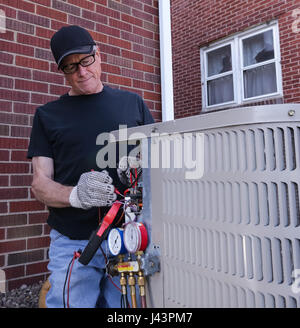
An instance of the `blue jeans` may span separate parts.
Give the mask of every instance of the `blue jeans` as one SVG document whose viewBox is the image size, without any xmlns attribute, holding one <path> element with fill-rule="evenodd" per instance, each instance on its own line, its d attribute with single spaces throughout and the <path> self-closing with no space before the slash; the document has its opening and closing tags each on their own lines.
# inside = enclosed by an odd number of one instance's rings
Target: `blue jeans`
<svg viewBox="0 0 300 328">
<path fill-rule="evenodd" d="M 109 307 L 120 308 L 121 293 L 112 283 L 105 271 L 105 260 L 100 249 L 99 249 L 88 265 L 82 265 L 76 258 L 72 271 L 70 279 L 69 298 L 69 306 L 72 308 L 80 308 Z M 46 297 L 46 306 L 49 308 L 63 308 L 63 290 L 68 266 L 73 257 L 75 251 L 81 250 L 83 251 L 89 240 L 72 240 L 53 229 L 50 231 L 51 244 L 50 242 L 49 257 L 50 261 L 48 265 L 48 269 L 51 273 L 49 279 L 51 287 Z M 105 254 L 108 254 L 106 239 L 102 244 L 102 248 Z M 119 277 L 113 277 L 113 282 L 120 288 Z M 65 294 L 65 303 L 67 307 L 67 285 L 66 283 Z"/>
</svg>

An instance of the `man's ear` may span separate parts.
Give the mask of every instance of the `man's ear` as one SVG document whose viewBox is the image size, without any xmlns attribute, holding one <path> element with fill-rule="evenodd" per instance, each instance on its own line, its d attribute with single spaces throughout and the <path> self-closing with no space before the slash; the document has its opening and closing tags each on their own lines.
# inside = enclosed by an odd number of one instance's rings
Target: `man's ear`
<svg viewBox="0 0 300 328">
<path fill-rule="evenodd" d="M 95 53 L 97 57 L 98 56 L 100 62 L 101 64 L 101 57 L 99 48 L 97 46 L 97 48 Z"/>
</svg>

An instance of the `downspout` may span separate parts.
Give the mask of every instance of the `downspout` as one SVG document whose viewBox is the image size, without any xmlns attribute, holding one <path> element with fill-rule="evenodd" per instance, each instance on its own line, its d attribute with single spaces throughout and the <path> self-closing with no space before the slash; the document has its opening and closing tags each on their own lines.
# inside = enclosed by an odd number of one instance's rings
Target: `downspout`
<svg viewBox="0 0 300 328">
<path fill-rule="evenodd" d="M 171 25 L 171 19 L 170 0 L 159 0 L 159 16 L 160 38 L 160 54 L 161 76 L 161 87 L 162 109 L 162 121 L 174 120 L 174 110 L 173 87 L 173 80 L 172 57 L 172 48 Z"/>
</svg>

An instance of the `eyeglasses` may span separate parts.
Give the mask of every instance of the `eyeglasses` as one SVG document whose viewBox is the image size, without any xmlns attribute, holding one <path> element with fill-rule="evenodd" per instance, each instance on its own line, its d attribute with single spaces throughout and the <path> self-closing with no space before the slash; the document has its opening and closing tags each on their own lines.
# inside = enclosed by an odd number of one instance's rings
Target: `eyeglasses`
<svg viewBox="0 0 300 328">
<path fill-rule="evenodd" d="M 78 69 L 78 66 L 81 65 L 82 67 L 86 67 L 92 65 L 95 61 L 95 53 L 82 58 L 79 62 L 75 63 L 71 63 L 61 67 L 61 70 L 66 74 L 71 74 L 75 73 Z"/>
</svg>

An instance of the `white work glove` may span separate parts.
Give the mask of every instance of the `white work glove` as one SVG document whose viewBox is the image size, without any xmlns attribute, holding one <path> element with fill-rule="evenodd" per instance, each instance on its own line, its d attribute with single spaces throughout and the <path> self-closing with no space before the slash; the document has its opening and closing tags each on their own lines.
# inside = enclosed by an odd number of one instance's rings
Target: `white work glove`
<svg viewBox="0 0 300 328">
<path fill-rule="evenodd" d="M 132 182 L 131 181 L 135 182 L 135 176 L 137 175 L 139 176 L 141 172 L 142 168 L 141 167 L 141 159 L 135 157 L 129 156 L 123 156 L 120 161 L 117 169 L 117 173 L 120 180 L 123 184 L 127 186 L 131 186 Z M 132 178 L 131 180 L 130 176 L 131 174 Z"/>
<path fill-rule="evenodd" d="M 113 179 L 109 176 L 107 171 L 92 171 L 90 172 L 84 173 L 81 175 L 77 185 L 72 189 L 69 199 L 69 201 L 72 207 L 87 209 L 94 207 L 111 206 L 114 201 L 116 200 L 117 196 L 114 192 L 114 186 L 112 185 Z"/>
</svg>

